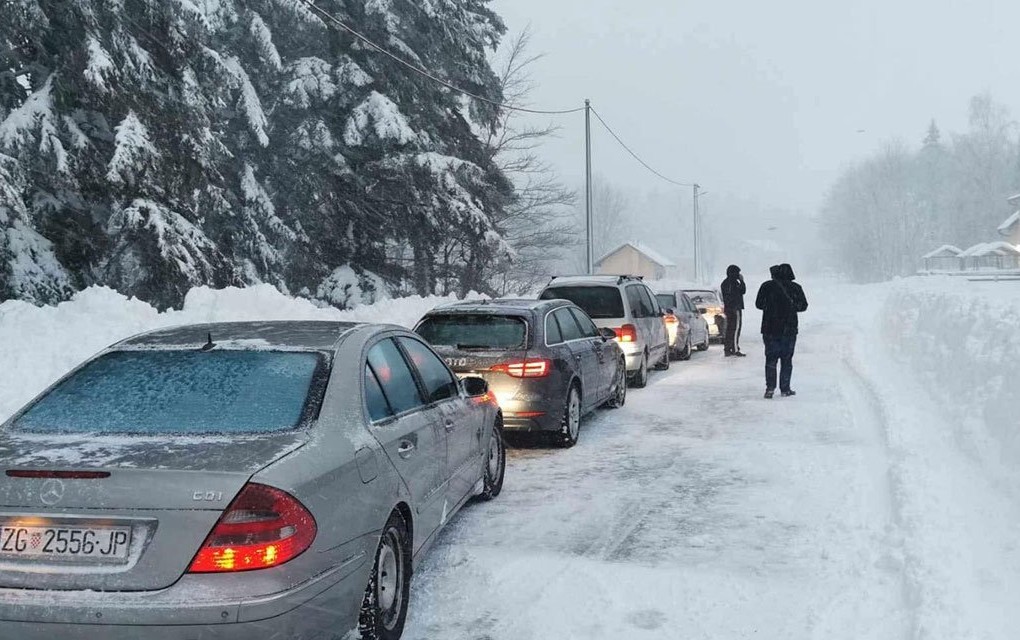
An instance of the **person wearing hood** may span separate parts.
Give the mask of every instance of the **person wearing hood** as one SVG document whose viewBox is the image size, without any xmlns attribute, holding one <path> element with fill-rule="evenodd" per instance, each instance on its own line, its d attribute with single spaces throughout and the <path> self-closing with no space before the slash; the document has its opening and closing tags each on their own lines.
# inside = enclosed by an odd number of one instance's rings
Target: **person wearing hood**
<svg viewBox="0 0 1020 640">
<path fill-rule="evenodd" d="M 742 314 L 744 307 L 744 296 L 746 292 L 746 286 L 739 265 L 730 265 L 727 269 L 727 276 L 720 286 L 724 307 L 726 322 L 725 342 L 724 353 L 726 357 L 746 357 L 740 350 L 739 343 L 742 328 Z"/>
<path fill-rule="evenodd" d="M 791 386 L 793 367 L 792 363 L 799 330 L 798 314 L 807 311 L 808 303 L 802 287 L 796 283 L 793 269 L 788 263 L 769 268 L 773 278 L 760 287 L 755 306 L 763 312 L 761 330 L 765 346 L 766 366 L 766 399 L 772 399 L 778 383 L 782 396 L 788 397 L 796 395 Z M 781 364 L 781 370 L 777 376 L 777 364 Z"/>
</svg>

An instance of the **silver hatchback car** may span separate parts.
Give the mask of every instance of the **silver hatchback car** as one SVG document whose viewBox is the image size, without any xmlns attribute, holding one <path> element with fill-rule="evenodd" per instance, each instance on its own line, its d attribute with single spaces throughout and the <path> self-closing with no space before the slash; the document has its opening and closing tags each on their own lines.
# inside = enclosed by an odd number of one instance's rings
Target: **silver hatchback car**
<svg viewBox="0 0 1020 640">
<path fill-rule="evenodd" d="M 638 388 L 646 386 L 650 367 L 664 370 L 670 368 L 669 341 L 664 312 L 651 289 L 639 277 L 607 275 L 555 277 L 538 296 L 543 300 L 566 299 L 584 310 L 599 328 L 613 329 L 617 335 L 616 339 L 624 353 L 631 384 Z"/>
<path fill-rule="evenodd" d="M 482 379 L 459 380 L 418 336 L 397 327 L 317 322 L 206 325 L 158 331 L 120 342 L 72 372 L 4 424 L 0 437 L 0 637 L 26 640 L 119 639 L 169 640 L 279 638 L 302 639 L 342 637 L 357 629 L 365 639 L 399 639 L 407 613 L 411 573 L 450 516 L 475 495 L 490 499 L 501 491 L 505 464 L 499 408 Z"/>
</svg>

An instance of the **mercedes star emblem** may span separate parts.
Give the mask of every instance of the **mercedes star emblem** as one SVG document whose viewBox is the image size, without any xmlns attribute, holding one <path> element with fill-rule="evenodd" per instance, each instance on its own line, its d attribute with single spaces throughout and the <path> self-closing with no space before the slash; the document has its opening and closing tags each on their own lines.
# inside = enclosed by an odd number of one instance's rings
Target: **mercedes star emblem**
<svg viewBox="0 0 1020 640">
<path fill-rule="evenodd" d="M 57 503 L 64 497 L 65 489 L 64 483 L 58 479 L 48 479 L 42 486 L 40 492 L 40 499 L 46 506 L 51 506 Z"/>
</svg>

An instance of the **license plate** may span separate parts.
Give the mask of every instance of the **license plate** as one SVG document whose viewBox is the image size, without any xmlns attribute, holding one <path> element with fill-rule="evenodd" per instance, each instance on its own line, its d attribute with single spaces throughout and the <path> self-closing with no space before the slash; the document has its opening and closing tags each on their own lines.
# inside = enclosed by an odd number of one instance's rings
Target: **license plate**
<svg viewBox="0 0 1020 640">
<path fill-rule="evenodd" d="M 0 558 L 64 561 L 101 564 L 106 563 L 125 563 L 128 557 L 131 539 L 131 527 L 79 526 L 56 525 L 48 526 L 20 526 L 15 523 L 0 527 Z"/>
</svg>

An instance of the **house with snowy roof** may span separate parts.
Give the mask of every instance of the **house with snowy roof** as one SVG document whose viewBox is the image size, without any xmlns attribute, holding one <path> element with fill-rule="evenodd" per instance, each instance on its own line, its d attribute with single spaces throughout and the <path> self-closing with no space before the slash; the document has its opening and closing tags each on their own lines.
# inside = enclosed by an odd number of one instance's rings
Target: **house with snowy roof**
<svg viewBox="0 0 1020 640">
<path fill-rule="evenodd" d="M 964 275 L 975 271 L 996 272 L 996 277 L 1003 274 L 1014 278 L 1020 270 L 1020 193 L 1007 199 L 1016 211 L 998 227 L 998 234 L 1004 238 L 991 242 L 977 244 L 964 250 L 949 244 L 944 245 L 922 257 L 923 264 L 922 273 L 948 273 Z"/>
<path fill-rule="evenodd" d="M 1009 198 L 1009 203 L 1018 209 L 1004 222 L 997 228 L 1000 235 L 1005 237 L 1007 242 L 1015 246 L 1020 244 L 1020 193 Z"/>
<path fill-rule="evenodd" d="M 609 251 L 595 262 L 596 272 L 603 274 L 620 274 L 641 276 L 649 280 L 660 280 L 673 275 L 677 266 L 676 263 L 645 244 L 635 241 L 630 241 L 622 244 Z"/>
<path fill-rule="evenodd" d="M 923 256 L 924 271 L 929 272 L 950 272 L 962 270 L 963 262 L 961 258 L 962 250 L 955 246 L 947 244 Z"/>
<path fill-rule="evenodd" d="M 974 246 L 962 252 L 960 256 L 965 270 L 995 271 L 1020 269 L 1020 248 L 1005 241 L 1000 241 L 989 243 L 982 243 Z"/>
</svg>

